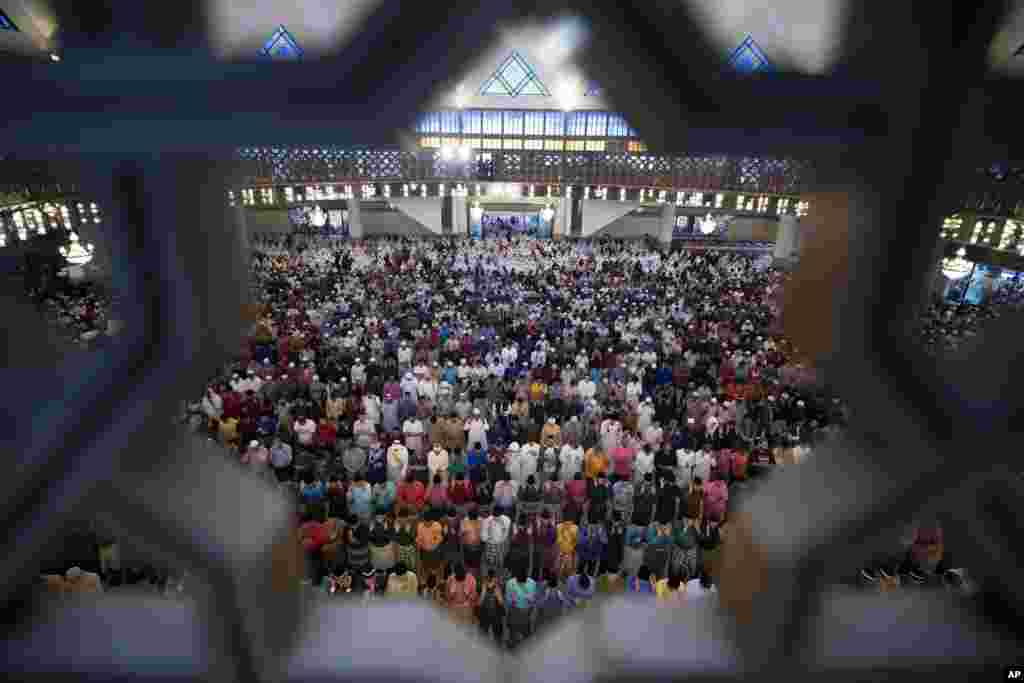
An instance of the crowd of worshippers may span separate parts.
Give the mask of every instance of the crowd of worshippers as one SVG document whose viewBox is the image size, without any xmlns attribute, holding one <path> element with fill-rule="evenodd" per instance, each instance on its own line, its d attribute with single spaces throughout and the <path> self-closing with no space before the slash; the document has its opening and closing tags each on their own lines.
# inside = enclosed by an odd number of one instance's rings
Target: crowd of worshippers
<svg viewBox="0 0 1024 683">
<path fill-rule="evenodd" d="M 938 354 L 956 351 L 981 332 L 986 323 L 996 319 L 1012 305 L 1007 300 L 980 305 L 961 303 L 933 303 L 922 316 L 918 330 L 921 343 L 929 353 Z"/>
<path fill-rule="evenodd" d="M 104 290 L 94 284 L 88 283 L 70 284 L 47 296 L 35 297 L 48 324 L 61 343 L 88 348 L 93 348 L 106 337 L 114 333 L 116 326 L 111 323 L 112 299 Z"/>
<path fill-rule="evenodd" d="M 485 242 L 408 241 L 347 244 L 336 249 L 268 250 L 255 256 L 253 272 L 264 310 L 238 355 L 192 407 L 195 425 L 234 450 L 242 463 L 292 491 L 301 506 L 300 529 L 312 584 L 346 595 L 427 594 L 495 636 L 504 623 L 516 643 L 555 609 L 585 604 L 598 592 L 645 592 L 672 603 L 714 592 L 717 559 L 732 491 L 758 467 L 794 465 L 847 420 L 843 403 L 823 392 L 777 328 L 778 296 L 784 277 L 753 257 L 736 254 L 659 254 L 634 243 L 580 244 L 518 239 Z"/>
</svg>

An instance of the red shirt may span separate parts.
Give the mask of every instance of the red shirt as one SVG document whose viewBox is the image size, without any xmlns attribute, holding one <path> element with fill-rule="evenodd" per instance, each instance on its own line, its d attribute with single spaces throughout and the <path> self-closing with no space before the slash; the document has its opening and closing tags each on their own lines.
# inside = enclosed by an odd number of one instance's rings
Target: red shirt
<svg viewBox="0 0 1024 683">
<path fill-rule="evenodd" d="M 329 422 L 324 422 L 319 425 L 317 431 L 317 439 L 320 444 L 326 446 L 332 446 L 335 444 L 337 435 L 337 428 Z"/>
<path fill-rule="evenodd" d="M 241 397 L 236 392 L 230 391 L 222 395 L 223 409 L 224 418 L 231 418 L 240 419 L 242 415 L 241 410 Z"/>
<path fill-rule="evenodd" d="M 566 482 L 565 487 L 566 492 L 570 498 L 577 502 L 581 502 L 585 501 L 587 493 L 586 484 L 586 480 L 582 479 L 578 480 L 574 479 Z"/>
<path fill-rule="evenodd" d="M 473 488 L 471 482 L 464 480 L 461 483 L 456 481 L 451 484 L 449 495 L 450 500 L 453 505 L 463 505 L 473 499 Z"/>
<path fill-rule="evenodd" d="M 314 551 L 319 549 L 329 541 L 329 535 L 326 525 L 315 521 L 310 521 L 303 524 L 300 528 L 300 532 L 303 539 L 303 546 L 306 551 Z"/>
<path fill-rule="evenodd" d="M 634 449 L 624 447 L 620 447 L 612 450 L 611 456 L 613 464 L 613 470 L 617 477 L 624 479 L 631 478 L 634 457 L 635 453 Z"/>
<path fill-rule="evenodd" d="M 412 505 L 416 507 L 422 507 L 425 501 L 426 491 L 424 485 L 417 480 L 412 482 L 403 482 L 398 485 L 397 495 L 400 501 L 408 505 Z"/>
</svg>

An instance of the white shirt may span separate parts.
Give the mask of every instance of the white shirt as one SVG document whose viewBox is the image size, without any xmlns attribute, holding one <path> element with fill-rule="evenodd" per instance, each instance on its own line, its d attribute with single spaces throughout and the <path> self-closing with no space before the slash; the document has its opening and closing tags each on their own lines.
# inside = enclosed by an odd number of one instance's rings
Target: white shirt
<svg viewBox="0 0 1024 683">
<path fill-rule="evenodd" d="M 367 418 L 370 421 L 375 425 L 380 422 L 380 399 L 373 395 L 366 395 L 363 399 L 363 403 Z"/>
<path fill-rule="evenodd" d="M 635 381 L 631 381 L 626 386 L 626 398 L 629 400 L 637 400 L 640 396 L 642 392 L 642 383 Z"/>
<path fill-rule="evenodd" d="M 699 578 L 687 580 L 685 593 L 687 600 L 699 600 L 713 596 L 717 593 L 717 587 L 713 585 L 708 588 L 704 588 L 701 584 Z"/>
<path fill-rule="evenodd" d="M 582 471 L 582 467 L 584 458 L 584 450 L 579 446 L 573 447 L 565 443 L 562 447 L 559 459 L 561 466 L 560 479 L 564 481 L 572 480 L 575 474 Z"/>
<path fill-rule="evenodd" d="M 417 388 L 417 395 L 424 397 L 431 401 L 433 401 L 436 397 L 438 387 L 438 383 L 426 379 L 418 381 Z"/>
<path fill-rule="evenodd" d="M 645 402 L 638 408 L 638 431 L 643 434 L 651 425 L 655 412 L 654 404 Z"/>
<path fill-rule="evenodd" d="M 703 451 L 688 451 L 681 449 L 677 453 L 677 460 L 682 470 L 680 473 L 681 480 L 689 483 L 694 477 L 698 477 L 705 482 L 709 481 L 711 468 L 714 460 L 712 455 Z"/>
<path fill-rule="evenodd" d="M 588 400 L 594 397 L 596 393 L 596 387 L 595 383 L 588 379 L 585 379 L 580 381 L 577 392 L 579 396 L 585 400 Z"/>
<path fill-rule="evenodd" d="M 602 446 L 606 453 L 610 453 L 613 449 L 620 447 L 622 432 L 622 426 L 617 420 L 607 419 L 600 424 L 600 430 Z"/>
<path fill-rule="evenodd" d="M 654 454 L 646 449 L 642 449 L 637 452 L 634 458 L 634 470 L 635 472 L 634 479 L 638 481 L 642 480 L 644 474 L 653 472 L 654 466 Z"/>
<path fill-rule="evenodd" d="M 525 484 L 528 477 L 536 474 L 538 466 L 538 460 L 540 452 L 540 448 L 539 444 L 528 444 L 522 447 L 519 458 L 520 464 L 520 473 L 519 484 Z"/>
<path fill-rule="evenodd" d="M 425 432 L 421 421 L 415 417 L 411 419 L 407 420 L 403 423 L 403 433 L 409 436 L 420 436 Z"/>
<path fill-rule="evenodd" d="M 481 539 L 483 543 L 499 544 L 504 543 L 507 538 L 511 524 L 511 520 L 506 515 L 495 515 L 483 521 L 481 525 Z"/>
</svg>

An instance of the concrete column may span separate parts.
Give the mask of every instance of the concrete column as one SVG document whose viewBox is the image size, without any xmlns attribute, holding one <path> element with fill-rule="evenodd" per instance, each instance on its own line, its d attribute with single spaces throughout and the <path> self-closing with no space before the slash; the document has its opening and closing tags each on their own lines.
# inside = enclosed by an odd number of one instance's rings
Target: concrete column
<svg viewBox="0 0 1024 683">
<path fill-rule="evenodd" d="M 676 218 L 675 205 L 670 203 L 664 203 L 661 209 L 658 233 L 658 243 L 664 249 L 668 249 L 671 245 Z"/>
<path fill-rule="evenodd" d="M 469 224 L 467 202 L 467 197 L 455 195 L 452 198 L 452 225 L 453 235 L 460 237 L 466 237 L 469 233 Z"/>
<path fill-rule="evenodd" d="M 779 217 L 777 237 L 773 256 L 777 259 L 789 259 L 794 257 L 798 254 L 799 232 L 799 228 L 798 217 L 791 215 L 784 215 Z"/>
<path fill-rule="evenodd" d="M 351 239 L 363 239 L 364 234 L 360 211 L 360 205 L 359 198 L 354 195 L 347 200 L 349 234 Z"/>
<path fill-rule="evenodd" d="M 247 248 L 251 248 L 250 238 L 247 218 L 248 214 L 246 208 L 240 205 L 237 205 L 231 208 L 232 217 L 237 227 L 238 232 L 243 244 Z"/>
<path fill-rule="evenodd" d="M 553 235 L 553 239 L 563 239 L 570 236 L 570 232 L 572 203 L 572 199 L 563 195 L 553 207 L 557 213 L 554 218 Z"/>
</svg>

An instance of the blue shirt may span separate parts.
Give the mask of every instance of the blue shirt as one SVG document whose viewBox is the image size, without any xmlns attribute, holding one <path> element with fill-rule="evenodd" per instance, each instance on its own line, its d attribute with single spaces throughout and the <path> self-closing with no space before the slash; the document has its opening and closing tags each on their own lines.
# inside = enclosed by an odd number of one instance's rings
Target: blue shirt
<svg viewBox="0 0 1024 683">
<path fill-rule="evenodd" d="M 525 584 L 519 583 L 515 578 L 510 578 L 506 585 L 506 600 L 509 604 L 519 608 L 527 608 L 532 606 L 536 597 L 537 590 L 535 580 L 528 578 Z"/>
<path fill-rule="evenodd" d="M 467 454 L 467 465 L 471 467 L 476 467 L 483 466 L 487 460 L 487 453 L 486 449 L 474 450 L 476 449 L 470 449 Z"/>
</svg>

